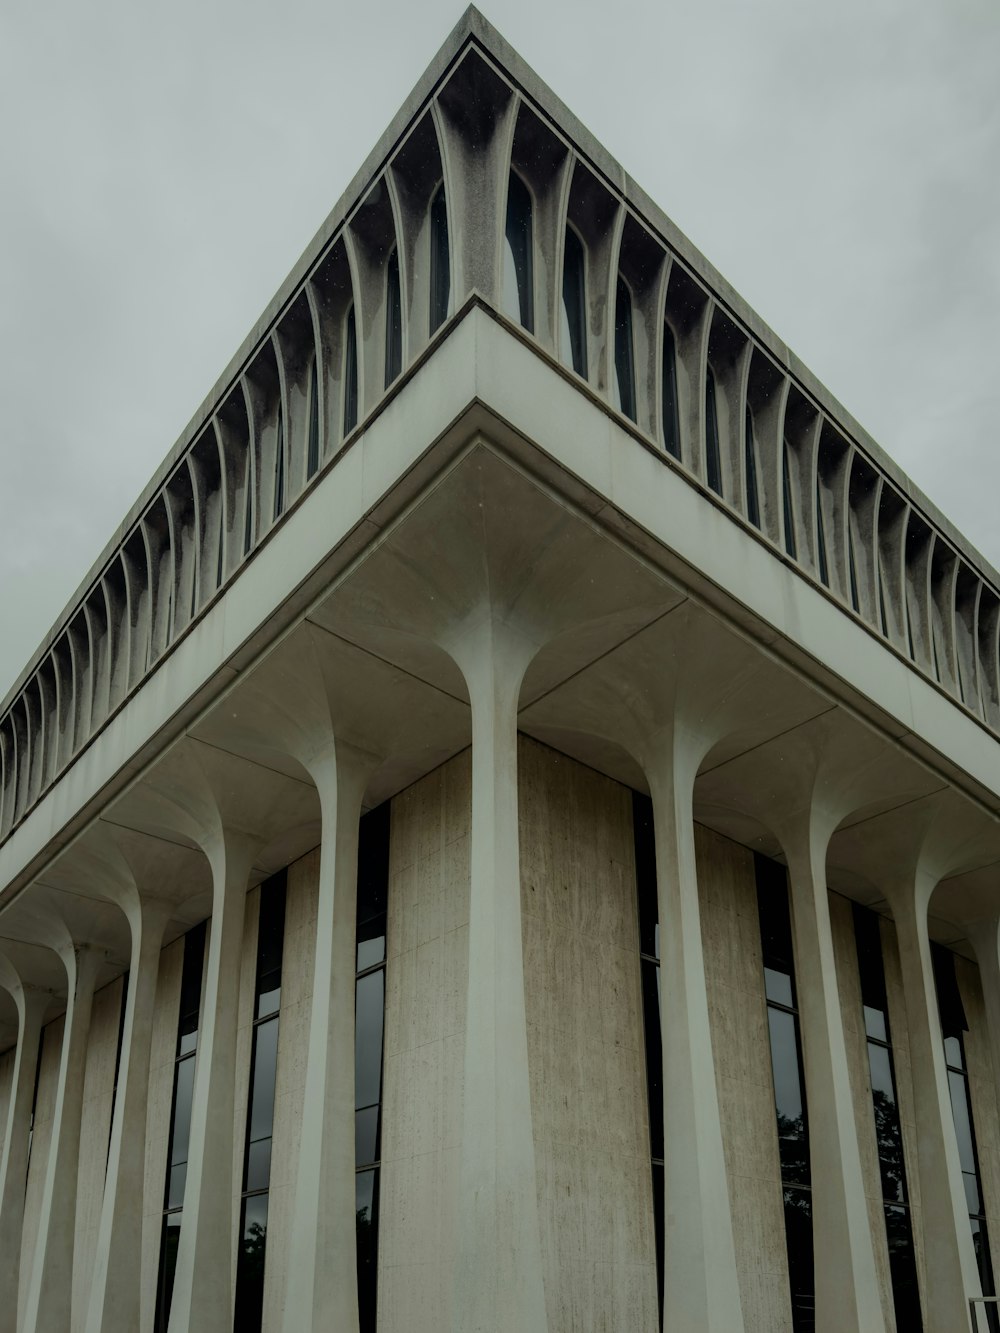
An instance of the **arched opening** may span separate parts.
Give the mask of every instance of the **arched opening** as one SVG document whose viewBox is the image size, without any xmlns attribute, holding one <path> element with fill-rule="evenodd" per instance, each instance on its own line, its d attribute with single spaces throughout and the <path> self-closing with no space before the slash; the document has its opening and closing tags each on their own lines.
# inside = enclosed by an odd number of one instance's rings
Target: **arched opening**
<svg viewBox="0 0 1000 1333">
<path fill-rule="evenodd" d="M 505 230 L 503 288 L 502 304 L 504 312 L 529 331 L 533 331 L 533 268 L 532 201 L 528 189 L 516 173 L 511 172 L 509 178 Z"/>
<path fill-rule="evenodd" d="M 450 259 L 447 208 L 443 182 L 435 194 L 430 206 L 430 273 L 429 331 L 432 335 L 447 318 L 450 298 Z"/>
<path fill-rule="evenodd" d="M 636 421 L 636 404 L 632 302 L 631 293 L 623 278 L 619 274 L 616 291 L 615 337 L 615 405 L 623 414 Z"/>
<path fill-rule="evenodd" d="M 587 378 L 585 254 L 582 242 L 574 229 L 567 226 L 565 231 L 561 312 L 560 349 L 562 360 L 578 374 Z"/>
</svg>

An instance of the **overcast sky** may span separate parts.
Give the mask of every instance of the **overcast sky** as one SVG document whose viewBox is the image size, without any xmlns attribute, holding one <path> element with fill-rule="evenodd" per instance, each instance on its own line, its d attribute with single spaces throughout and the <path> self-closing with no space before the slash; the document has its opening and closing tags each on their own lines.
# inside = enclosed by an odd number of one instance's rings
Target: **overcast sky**
<svg viewBox="0 0 1000 1333">
<path fill-rule="evenodd" d="M 7 0 L 0 11 L 0 447 L 0 697 L 6 691 L 458 18 L 462 7 L 451 0 L 338 3 L 334 0 L 176 0 L 153 6 L 130 0 Z M 1000 15 L 996 0 L 617 0 L 499 1 L 481 6 L 496 26 L 707 256 L 991 562 L 1000 566 L 998 416 L 1000 393 Z"/>
</svg>

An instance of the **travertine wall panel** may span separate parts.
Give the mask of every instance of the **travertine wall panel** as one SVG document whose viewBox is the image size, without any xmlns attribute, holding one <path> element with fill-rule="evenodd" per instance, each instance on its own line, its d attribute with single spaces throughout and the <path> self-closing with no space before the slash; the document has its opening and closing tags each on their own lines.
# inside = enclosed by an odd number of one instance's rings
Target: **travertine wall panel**
<svg viewBox="0 0 1000 1333">
<path fill-rule="evenodd" d="M 842 1019 L 865 1192 L 884 1319 L 887 1333 L 892 1333 L 896 1326 L 893 1302 L 874 1114 L 872 1106 L 869 1063 L 851 902 L 840 894 L 830 893 L 828 897 Z"/>
<path fill-rule="evenodd" d="M 272 1149 L 265 1276 L 263 1333 L 279 1333 L 284 1305 L 292 1209 L 298 1161 L 298 1148 L 306 1074 L 312 992 L 319 863 L 318 847 L 288 868 L 276 1079 L 273 1145 Z"/>
<path fill-rule="evenodd" d="M 737 1267 L 746 1333 L 792 1333 L 780 1168 L 753 859 L 748 849 L 696 824 L 696 854 L 711 1032 L 733 1223 Z"/>
<path fill-rule="evenodd" d="M 179 938 L 161 952 L 151 1046 L 143 1212 L 141 1333 L 152 1333 L 158 1272 L 176 1046 L 179 1002 L 185 939 Z"/>
<path fill-rule="evenodd" d="M 55 1107 L 64 1023 L 64 1015 L 45 1026 L 43 1035 L 25 1201 L 18 1304 L 19 1315 L 23 1314 L 38 1231 L 41 1204 Z"/>
<path fill-rule="evenodd" d="M 1000 1116 L 998 1112 L 997 1089 L 979 971 L 975 963 L 957 954 L 955 958 L 956 973 L 969 1028 L 965 1036 L 965 1047 L 976 1140 L 994 1271 L 1000 1273 Z"/>
<path fill-rule="evenodd" d="M 393 799 L 391 815 L 384 1068 L 378 1300 L 380 1333 L 427 1333 L 451 1327 L 451 1290 L 455 1248 L 454 1211 L 461 1140 L 462 1079 L 468 978 L 469 842 L 471 811 L 471 753 L 464 752 Z"/>
<path fill-rule="evenodd" d="M 94 994 L 87 1053 L 81 1121 L 79 1165 L 73 1276 L 73 1329 L 83 1329 L 85 1320 L 102 1206 L 109 1146 L 116 1061 L 121 1020 L 123 981 L 121 977 Z"/>
<path fill-rule="evenodd" d="M 626 788 L 524 737 L 519 746 L 519 787 L 522 920 L 529 1067 L 547 1317 L 551 1333 L 624 1329 L 652 1333 L 658 1321 L 648 1117 L 640 983 L 631 794 Z"/>
</svg>

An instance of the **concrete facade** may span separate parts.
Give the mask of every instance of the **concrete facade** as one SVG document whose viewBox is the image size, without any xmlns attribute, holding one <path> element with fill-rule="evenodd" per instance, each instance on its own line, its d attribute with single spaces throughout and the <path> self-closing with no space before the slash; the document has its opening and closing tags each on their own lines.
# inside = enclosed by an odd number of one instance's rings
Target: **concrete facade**
<svg viewBox="0 0 1000 1333">
<path fill-rule="evenodd" d="M 993 1286 L 982 1237 L 1000 1254 L 1000 580 L 477 13 L 468 11 L 0 708 L 0 1333 L 215 1333 L 224 1328 L 355 1333 L 776 1333 L 994 1333 L 979 1297 Z"/>
</svg>

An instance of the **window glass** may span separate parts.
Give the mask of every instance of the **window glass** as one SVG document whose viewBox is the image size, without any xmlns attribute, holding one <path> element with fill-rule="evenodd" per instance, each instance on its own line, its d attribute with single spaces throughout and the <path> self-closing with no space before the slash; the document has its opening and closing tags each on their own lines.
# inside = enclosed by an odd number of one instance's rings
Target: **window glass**
<svg viewBox="0 0 1000 1333">
<path fill-rule="evenodd" d="M 533 331 L 533 266 L 532 203 L 528 189 L 518 175 L 512 172 L 509 176 L 505 231 L 502 307 L 505 313 L 529 331 Z"/>
<path fill-rule="evenodd" d="M 279 404 L 277 419 L 273 515 L 276 520 L 283 512 L 284 506 L 285 449 L 283 413 Z"/>
<path fill-rule="evenodd" d="M 319 402 L 317 360 L 314 355 L 311 363 L 309 389 L 309 428 L 307 458 L 307 477 L 312 477 L 318 469 L 319 463 Z"/>
<path fill-rule="evenodd" d="M 760 528 L 759 502 L 755 444 L 752 413 L 748 404 L 745 411 L 745 469 L 747 516 L 749 521 L 755 526 Z"/>
<path fill-rule="evenodd" d="M 450 296 L 450 258 L 447 207 L 443 183 L 434 196 L 430 210 L 430 334 L 434 333 L 447 318 Z"/>
<path fill-rule="evenodd" d="M 664 1134 L 663 1073 L 658 910 L 655 843 L 652 804 L 648 797 L 633 792 L 633 825 L 636 873 L 636 890 L 640 943 L 640 971 L 642 991 L 644 1037 L 655 1233 L 657 1246 L 657 1271 L 661 1318 L 663 1297 L 664 1193 Z"/>
<path fill-rule="evenodd" d="M 663 431 L 665 448 L 669 454 L 678 459 L 681 457 L 676 361 L 676 348 L 673 333 L 668 323 L 664 320 L 663 339 L 662 375 Z"/>
<path fill-rule="evenodd" d="M 394 247 L 388 259 L 386 269 L 386 309 L 385 384 L 386 389 L 397 378 L 402 368 L 402 318 L 400 280 L 398 252 Z"/>
<path fill-rule="evenodd" d="M 786 438 L 783 442 L 782 455 L 782 488 L 786 554 L 793 559 L 797 558 L 797 553 L 794 522 L 794 513 L 789 458 L 789 445 Z"/>
<path fill-rule="evenodd" d="M 565 231 L 564 246 L 560 338 L 560 352 L 562 360 L 585 379 L 587 374 L 585 280 L 585 257 L 583 245 L 575 231 L 568 226 Z"/>
<path fill-rule="evenodd" d="M 709 487 L 719 495 L 723 494 L 716 396 L 716 383 L 713 371 L 709 367 L 706 379 L 705 426 L 706 438 L 706 480 Z"/>
<path fill-rule="evenodd" d="M 631 292 L 623 279 L 619 276 L 616 290 L 614 403 L 624 415 L 636 421 L 636 402 L 633 325 Z"/>
<path fill-rule="evenodd" d="M 343 429 L 345 437 L 356 428 L 358 417 L 358 381 L 357 338 L 355 309 L 352 303 L 347 313 L 345 327 L 344 392 L 344 418 Z"/>
</svg>

